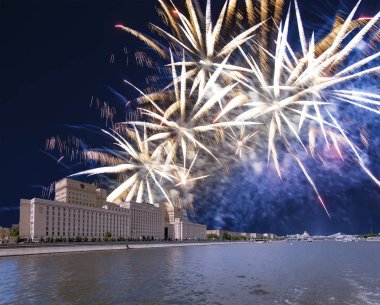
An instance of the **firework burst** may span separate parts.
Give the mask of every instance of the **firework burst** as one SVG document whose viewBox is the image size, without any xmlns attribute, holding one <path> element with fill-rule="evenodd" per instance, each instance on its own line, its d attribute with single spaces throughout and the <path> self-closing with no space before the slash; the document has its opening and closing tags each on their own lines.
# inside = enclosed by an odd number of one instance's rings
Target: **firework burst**
<svg viewBox="0 0 380 305">
<path fill-rule="evenodd" d="M 240 48 L 244 62 L 250 69 L 251 79 L 248 83 L 242 80 L 240 84 L 247 89 L 236 102 L 231 101 L 220 113 L 213 122 L 216 122 L 229 112 L 237 108 L 243 109 L 236 116 L 235 121 L 255 120 L 264 122 L 260 131 L 259 143 L 267 142 L 268 151 L 268 160 L 271 156 L 279 176 L 281 177 L 278 148 L 275 143 L 280 142 L 285 147 L 285 151 L 292 156 L 317 194 L 319 200 L 329 214 L 314 183 L 300 159 L 296 153 L 295 142 L 307 151 L 303 135 L 306 124 L 309 130 L 309 142 L 312 154 L 314 152 L 317 133 L 314 127 L 318 126 L 327 146 L 332 145 L 342 157 L 340 144 L 349 148 L 359 164 L 375 183 L 380 186 L 379 180 L 369 171 L 362 158 L 356 145 L 349 139 L 348 132 L 344 130 L 335 113 L 338 105 L 342 102 L 379 114 L 379 96 L 373 93 L 354 90 L 337 89 L 338 85 L 350 84 L 351 80 L 366 76 L 380 71 L 380 67 L 370 65 L 380 56 L 379 52 L 346 65 L 347 58 L 359 44 L 367 33 L 374 28 L 380 17 L 380 12 L 369 20 L 354 21 L 353 17 L 360 2 L 356 5 L 343 24 L 336 25 L 336 29 L 319 43 L 315 43 L 313 33 L 309 41 L 306 39 L 297 2 L 295 2 L 298 30 L 302 49 L 302 53 L 296 55 L 288 40 L 290 17 L 289 11 L 284 23 L 279 26 L 275 52 L 271 53 L 262 46 L 260 46 L 268 55 L 272 64 L 269 72 L 261 69 L 254 54 L 249 54 Z M 350 33 L 361 24 L 361 29 L 351 37 Z"/>
<path fill-rule="evenodd" d="M 167 153 L 166 164 L 171 164 L 177 162 L 180 158 L 185 169 L 189 152 L 192 157 L 196 150 L 202 150 L 219 162 L 217 158 L 209 147 L 217 145 L 219 141 L 223 138 L 223 129 L 228 127 L 257 124 L 253 122 L 242 122 L 226 121 L 217 123 L 213 123 L 210 117 L 210 113 L 215 113 L 214 107 L 218 110 L 222 109 L 222 102 L 238 83 L 233 83 L 224 87 L 218 85 L 217 80 L 221 73 L 228 58 L 226 58 L 214 73 L 210 77 L 203 89 L 198 91 L 198 97 L 195 99 L 190 96 L 187 86 L 188 81 L 185 63 L 183 63 L 181 71 L 179 84 L 174 83 L 174 91 L 171 97 L 166 94 L 156 96 L 159 104 L 163 104 L 169 100 L 173 100 L 164 109 L 151 99 L 149 95 L 143 95 L 147 100 L 151 102 L 154 111 L 144 108 L 140 109 L 141 113 L 149 120 L 127 122 L 127 124 L 138 125 L 146 127 L 150 129 L 155 133 L 145 141 L 162 141 Z M 173 65 L 173 79 L 177 78 L 176 70 Z"/>
<path fill-rule="evenodd" d="M 191 191 L 197 181 L 205 179 L 210 175 L 221 175 L 221 167 L 236 162 L 236 156 L 251 155 L 272 162 L 279 176 L 283 177 L 284 173 L 281 167 L 281 159 L 285 156 L 291 156 L 306 178 L 326 212 L 330 216 L 322 197 L 304 163 L 300 153 L 324 160 L 318 150 L 320 144 L 336 151 L 342 160 L 347 156 L 355 160 L 379 187 L 380 182 L 367 166 L 357 143 L 352 139 L 341 118 L 341 109 L 350 106 L 352 111 L 363 110 L 379 115 L 380 94 L 356 88 L 354 81 L 363 79 L 370 75 L 377 75 L 380 69 L 376 64 L 380 55 L 376 50 L 380 36 L 379 24 L 380 12 L 371 18 L 354 19 L 360 0 L 345 19 L 337 16 L 332 31 L 317 39 L 314 33 L 306 35 L 297 1 L 290 7 L 282 22 L 283 1 L 278 0 L 244 1 L 244 14 L 239 9 L 238 0 L 226 1 L 214 25 L 211 16 L 211 1 L 207 0 L 206 11 L 203 15 L 198 4 L 190 0 L 186 0 L 187 13 L 182 13 L 174 4 L 168 5 L 160 0 L 160 13 L 171 30 L 167 31 L 155 25 L 150 27 L 161 36 L 157 41 L 124 25 L 117 26 L 145 42 L 166 60 L 165 64 L 171 69 L 172 81 L 162 90 L 153 93 L 140 90 L 129 82 L 124 81 L 140 92 L 140 119 L 120 123 L 115 126 L 127 131 L 130 142 L 114 128 L 112 133 L 105 132 L 116 141 L 116 145 L 123 150 L 113 152 L 111 165 L 81 172 L 74 175 L 115 174 L 122 178 L 120 185 L 106 199 L 116 203 L 130 200 L 155 202 L 153 188 L 158 189 L 164 200 L 171 202 L 168 188 L 178 196 Z M 361 57 L 353 56 L 363 42 L 367 48 Z M 368 148 L 369 142 L 365 132 L 361 131 L 359 136 Z M 108 159 L 103 155 L 86 152 L 89 157 Z M 295 28 L 297 39 L 290 37 Z M 295 22 L 290 16 L 295 11 Z"/>
<path fill-rule="evenodd" d="M 198 87 L 202 91 L 211 75 L 219 66 L 228 55 L 236 51 L 239 46 L 243 45 L 257 34 L 258 29 L 262 26 L 267 32 L 268 28 L 266 21 L 269 17 L 268 12 L 270 8 L 269 2 L 260 6 L 262 11 L 258 17 L 258 22 L 255 24 L 255 12 L 253 4 L 251 0 L 246 0 L 246 11 L 248 18 L 249 27 L 245 30 L 242 24 L 244 17 L 241 12 L 237 10 L 237 0 L 225 1 L 223 7 L 219 13 L 215 24 L 213 24 L 211 13 L 211 1 L 207 0 L 206 11 L 204 15 L 200 9 L 198 3 L 191 0 L 186 0 L 186 13 L 184 14 L 172 3 L 169 5 L 162 0 L 159 0 L 160 7 L 159 12 L 165 22 L 170 27 L 170 31 L 164 29 L 151 23 L 150 25 L 151 29 L 165 39 L 167 43 L 158 42 L 141 33 L 123 25 L 117 25 L 115 26 L 135 36 L 154 49 L 158 54 L 164 58 L 169 59 L 169 50 L 175 54 L 177 58 L 181 59 L 183 51 L 186 55 L 186 68 L 187 66 L 186 78 L 192 80 L 191 93 Z M 278 12 L 282 6 L 282 1 L 275 1 L 276 18 L 278 19 Z M 238 74 L 235 67 L 224 65 L 224 69 L 232 68 L 231 73 Z M 184 63 L 178 60 L 170 64 L 176 66 L 182 66 Z M 173 82 L 181 81 L 175 78 Z"/>
<path fill-rule="evenodd" d="M 84 171 L 72 175 L 70 176 L 85 175 L 114 174 L 121 175 L 122 183 L 108 195 L 107 201 L 116 203 L 127 202 L 134 200 L 139 203 L 144 202 L 155 203 L 155 197 L 152 185 L 159 189 L 170 203 L 170 199 L 163 186 L 162 179 L 172 182 L 175 177 L 170 174 L 171 169 L 170 166 L 163 166 L 161 158 L 163 145 L 159 145 L 152 151 L 149 150 L 149 144 L 147 141 L 147 134 L 145 128 L 141 138 L 140 132 L 135 127 L 133 131 L 124 129 L 124 131 L 132 141 L 129 141 L 114 129 L 112 134 L 107 131 L 102 131 L 116 141 L 115 144 L 120 150 L 112 150 L 111 155 L 89 151 L 84 151 L 88 160 L 99 161 L 110 164 L 108 166 L 96 168 Z"/>
</svg>

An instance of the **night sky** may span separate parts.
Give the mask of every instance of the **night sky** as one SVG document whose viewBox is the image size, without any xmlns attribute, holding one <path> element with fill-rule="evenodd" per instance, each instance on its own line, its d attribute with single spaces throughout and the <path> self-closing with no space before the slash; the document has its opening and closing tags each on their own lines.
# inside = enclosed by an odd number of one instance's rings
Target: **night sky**
<svg viewBox="0 0 380 305">
<path fill-rule="evenodd" d="M 113 25 L 121 23 L 149 34 L 148 21 L 162 24 L 155 9 L 156 1 L 141 0 L 137 1 L 92 1 L 34 1 L 0 0 L 0 124 L 1 146 L 0 153 L 0 225 L 7 226 L 18 222 L 18 204 L 20 198 L 41 197 L 42 187 L 73 173 L 69 167 L 62 166 L 45 151 L 45 139 L 57 135 L 83 135 L 83 129 L 76 128 L 81 125 L 91 129 L 105 126 L 99 115 L 99 110 L 90 106 L 90 101 L 98 98 L 109 103 L 123 113 L 124 103 L 119 94 L 129 100 L 138 96 L 135 91 L 122 83 L 124 78 L 138 85 L 144 84 L 145 71 L 135 64 L 134 53 L 138 50 L 149 51 L 143 43 L 123 32 L 115 29 Z M 282 234 L 299 232 L 306 229 L 315 234 L 327 234 L 341 231 L 349 233 L 375 231 L 380 233 L 380 191 L 358 168 L 346 171 L 358 176 L 353 183 L 343 184 L 345 177 L 335 176 L 327 177 L 325 194 L 335 216 L 330 221 L 317 203 L 311 203 L 299 194 L 307 190 L 298 190 L 296 194 L 289 191 L 292 180 L 277 184 L 278 194 L 265 201 L 265 210 L 260 203 L 264 200 L 245 179 L 234 185 L 234 202 L 216 203 L 205 194 L 205 202 L 199 202 L 197 218 L 212 227 L 224 226 L 233 230 L 272 231 Z M 301 7 L 312 25 L 321 21 L 325 13 L 333 17 L 337 8 L 345 9 L 352 1 L 331 1 L 320 10 L 319 5 L 327 1 L 313 1 L 314 8 L 304 4 L 307 0 L 299 0 Z M 363 0 L 359 16 L 371 16 L 380 10 L 380 1 Z M 373 148 L 374 175 L 380 177 L 379 146 Z M 248 201 L 257 208 L 253 210 L 245 209 Z M 89 139 L 97 140 L 95 132 Z M 336 179 L 342 179 L 336 189 Z M 128 56 L 124 51 L 125 46 L 128 50 Z M 207 202 L 213 202 L 211 206 L 207 206 Z M 317 11 L 319 18 L 313 16 Z"/>
</svg>

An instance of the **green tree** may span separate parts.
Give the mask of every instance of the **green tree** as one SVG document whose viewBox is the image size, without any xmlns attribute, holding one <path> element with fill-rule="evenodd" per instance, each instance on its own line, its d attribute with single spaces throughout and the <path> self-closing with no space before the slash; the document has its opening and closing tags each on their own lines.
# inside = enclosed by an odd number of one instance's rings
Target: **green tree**
<svg viewBox="0 0 380 305">
<path fill-rule="evenodd" d="M 18 237 L 19 235 L 19 228 L 14 228 L 16 229 L 11 229 L 10 232 L 10 236 L 14 237 Z"/>
<path fill-rule="evenodd" d="M 112 236 L 111 232 L 107 231 L 103 234 L 103 238 L 105 242 L 106 241 L 110 240 Z"/>
<path fill-rule="evenodd" d="M 208 239 L 216 239 L 214 240 L 219 239 L 219 236 L 216 234 L 209 234 L 207 235 Z"/>
<path fill-rule="evenodd" d="M 226 232 L 223 232 L 222 237 L 223 240 L 231 240 L 231 235 Z"/>
</svg>

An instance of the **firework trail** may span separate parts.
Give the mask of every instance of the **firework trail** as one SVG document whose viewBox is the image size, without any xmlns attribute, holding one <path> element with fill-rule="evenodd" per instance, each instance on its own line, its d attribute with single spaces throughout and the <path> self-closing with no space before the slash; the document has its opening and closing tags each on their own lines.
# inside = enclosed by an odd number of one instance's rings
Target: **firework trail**
<svg viewBox="0 0 380 305">
<path fill-rule="evenodd" d="M 163 145 L 156 147 L 153 152 L 149 152 L 149 144 L 147 141 L 147 134 L 145 128 L 142 137 L 136 128 L 133 130 L 123 130 L 130 139 L 136 144 L 137 148 L 132 144 L 123 136 L 114 129 L 112 134 L 106 131 L 102 131 L 116 141 L 115 145 L 123 150 L 115 150 L 109 155 L 102 153 L 91 151 L 86 151 L 86 157 L 91 160 L 109 164 L 109 166 L 101 167 L 84 171 L 72 175 L 70 176 L 85 175 L 110 174 L 116 174 L 124 176 L 125 180 L 114 190 L 107 196 L 107 201 L 118 203 L 125 201 L 129 202 L 135 199 L 136 202 L 140 203 L 144 202 L 155 203 L 154 193 L 151 187 L 152 183 L 156 185 L 170 203 L 170 200 L 162 185 L 161 178 L 165 180 L 172 181 L 173 176 L 168 173 L 168 167 L 164 168 L 160 159 L 162 158 L 162 149 Z"/>
<path fill-rule="evenodd" d="M 218 162 L 218 160 L 208 147 L 217 145 L 220 139 L 217 132 L 221 133 L 223 128 L 248 124 L 257 124 L 253 122 L 242 122 L 226 121 L 218 123 L 213 123 L 209 116 L 213 108 L 217 108 L 226 95 L 233 90 L 237 83 L 233 83 L 224 87 L 217 86 L 216 82 L 221 73 L 228 58 L 228 56 L 214 73 L 210 77 L 203 89 L 198 91 L 199 93 L 197 98 L 193 98 L 188 94 L 187 83 L 186 68 L 184 62 L 182 66 L 179 85 L 175 82 L 173 96 L 163 95 L 155 96 L 161 100 L 174 100 L 163 109 L 152 100 L 148 94 L 143 96 L 150 101 L 155 111 L 148 110 L 144 108 L 140 109 L 142 114 L 149 120 L 127 122 L 127 124 L 137 125 L 148 127 L 155 133 L 146 140 L 151 141 L 159 140 L 164 144 L 167 153 L 166 164 L 170 164 L 182 159 L 183 167 L 186 168 L 186 163 L 189 155 L 194 156 L 196 150 L 202 150 L 210 155 Z M 173 79 L 177 78 L 176 71 L 173 66 Z"/>
<path fill-rule="evenodd" d="M 166 40 L 165 46 L 143 34 L 123 25 L 117 25 L 115 26 L 135 36 L 140 39 L 155 50 L 159 55 L 166 59 L 169 59 L 169 50 L 175 54 L 177 58 L 181 58 L 183 52 L 186 52 L 186 65 L 187 69 L 186 78 L 192 79 L 192 92 L 198 87 L 201 92 L 204 88 L 211 74 L 228 55 L 237 50 L 239 46 L 244 44 L 255 36 L 256 32 L 261 26 L 268 31 L 268 27 L 265 23 L 269 17 L 268 12 L 271 6 L 267 3 L 262 3 L 261 7 L 262 12 L 258 18 L 259 22 L 255 23 L 254 19 L 255 15 L 253 4 L 251 0 L 246 0 L 246 13 L 248 16 L 248 29 L 243 30 L 242 22 L 243 16 L 240 12 L 237 16 L 237 0 L 226 1 L 218 15 L 215 25 L 213 25 L 211 13 L 211 0 L 207 1 L 205 16 L 201 11 L 198 3 L 191 0 L 186 0 L 187 15 L 182 14 L 180 10 L 172 3 L 169 5 L 163 1 L 159 0 L 160 7 L 159 12 L 166 22 L 170 27 L 171 31 L 167 31 L 153 24 L 150 24 L 151 29 Z M 282 5 L 282 1 L 274 1 L 276 19 L 278 20 Z M 180 62 L 176 62 L 171 65 L 184 65 Z M 175 78 L 173 82 L 180 81 Z M 228 65 L 223 68 L 228 69 Z"/>
<path fill-rule="evenodd" d="M 272 61 L 272 68 L 268 73 L 259 68 L 257 61 L 254 56 L 239 48 L 246 63 L 250 69 L 251 78 L 250 82 L 240 81 L 254 99 L 247 98 L 247 92 L 242 93 L 240 101 L 227 104 L 214 121 L 215 122 L 228 112 L 241 106 L 243 110 L 236 116 L 235 121 L 257 120 L 264 121 L 263 127 L 260 131 L 263 138 L 258 140 L 261 144 L 266 139 L 268 150 L 268 161 L 271 155 L 279 176 L 281 177 L 279 154 L 276 144 L 277 137 L 286 149 L 286 153 L 292 155 L 316 193 L 320 202 L 329 216 L 326 207 L 313 181 L 304 165 L 294 152 L 293 143 L 297 142 L 303 149 L 307 150 L 303 139 L 305 119 L 308 121 L 310 151 L 314 153 L 314 148 L 316 133 L 310 131 L 315 125 L 319 125 L 319 129 L 328 147 L 331 143 L 341 156 L 340 144 L 349 148 L 359 164 L 379 187 L 380 182 L 370 171 L 365 164 L 355 144 L 351 141 L 334 113 L 335 105 L 343 102 L 379 114 L 379 95 L 352 89 L 336 89 L 339 84 L 349 83 L 353 79 L 372 73 L 376 73 L 380 70 L 380 66 L 366 67 L 380 56 L 379 52 L 344 66 L 345 60 L 378 21 L 380 12 L 370 20 L 352 21 L 360 1 L 355 7 L 344 22 L 336 26 L 333 32 L 319 44 L 314 43 L 314 33 L 308 42 L 306 39 L 297 2 L 295 1 L 296 16 L 302 51 L 300 55 L 295 54 L 288 41 L 290 10 L 284 23 L 279 26 L 276 48 L 273 54 L 260 45 Z M 364 26 L 351 38 L 347 39 L 351 31 L 360 25 Z"/>
<path fill-rule="evenodd" d="M 379 187 L 380 182 L 367 166 L 363 152 L 344 118 L 348 108 L 353 114 L 363 111 L 379 116 L 380 94 L 354 85 L 370 76 L 377 76 L 380 70 L 378 44 L 380 37 L 379 23 L 380 13 L 371 18 L 354 19 L 360 0 L 346 18 L 337 16 L 331 31 L 320 37 L 313 33 L 307 37 L 297 1 L 292 2 L 283 19 L 284 2 L 280 0 L 242 1 L 234 0 L 226 1 L 214 23 L 211 14 L 211 0 L 207 1 L 205 15 L 196 1 L 187 0 L 185 12 L 160 0 L 159 12 L 169 29 L 164 29 L 151 23 L 151 29 L 160 36 L 154 39 L 123 25 L 116 26 L 143 41 L 162 57 L 171 70 L 172 80 L 163 90 L 144 92 L 126 80 L 125 83 L 136 89 L 142 95 L 136 100 L 139 104 L 139 119 L 113 124 L 112 132 L 106 132 L 122 150 L 114 152 L 109 166 L 83 171 L 77 174 L 118 174 L 120 184 L 106 199 L 116 203 L 135 199 L 137 202 L 163 200 L 171 203 L 181 201 L 178 197 L 194 195 L 196 182 L 213 177 L 223 180 L 223 169 L 251 160 L 272 162 L 280 178 L 286 177 L 289 166 L 282 167 L 281 163 L 291 159 L 305 177 L 328 216 L 329 212 L 304 160 L 307 156 L 326 164 L 320 147 L 333 151 L 343 160 L 354 160 Z M 136 53 L 136 60 L 142 65 L 153 67 L 153 61 L 144 53 Z M 368 133 L 364 129 L 357 131 L 366 149 L 369 145 Z M 357 49 L 365 44 L 365 51 L 358 55 Z M 153 196 L 153 189 L 158 190 L 157 196 Z M 160 77 L 149 77 L 158 81 Z"/>
</svg>

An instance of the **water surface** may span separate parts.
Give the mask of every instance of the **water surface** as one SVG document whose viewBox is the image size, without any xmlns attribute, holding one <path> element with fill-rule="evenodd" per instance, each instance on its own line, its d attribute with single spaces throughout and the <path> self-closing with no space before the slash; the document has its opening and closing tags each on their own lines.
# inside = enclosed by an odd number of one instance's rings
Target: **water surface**
<svg viewBox="0 0 380 305">
<path fill-rule="evenodd" d="M 329 242 L 297 243 L 276 242 L 267 244 L 237 244 L 162 248 L 76 253 L 0 258 L 0 304 L 380 304 L 380 242 L 365 242 L 349 243 Z"/>
</svg>

